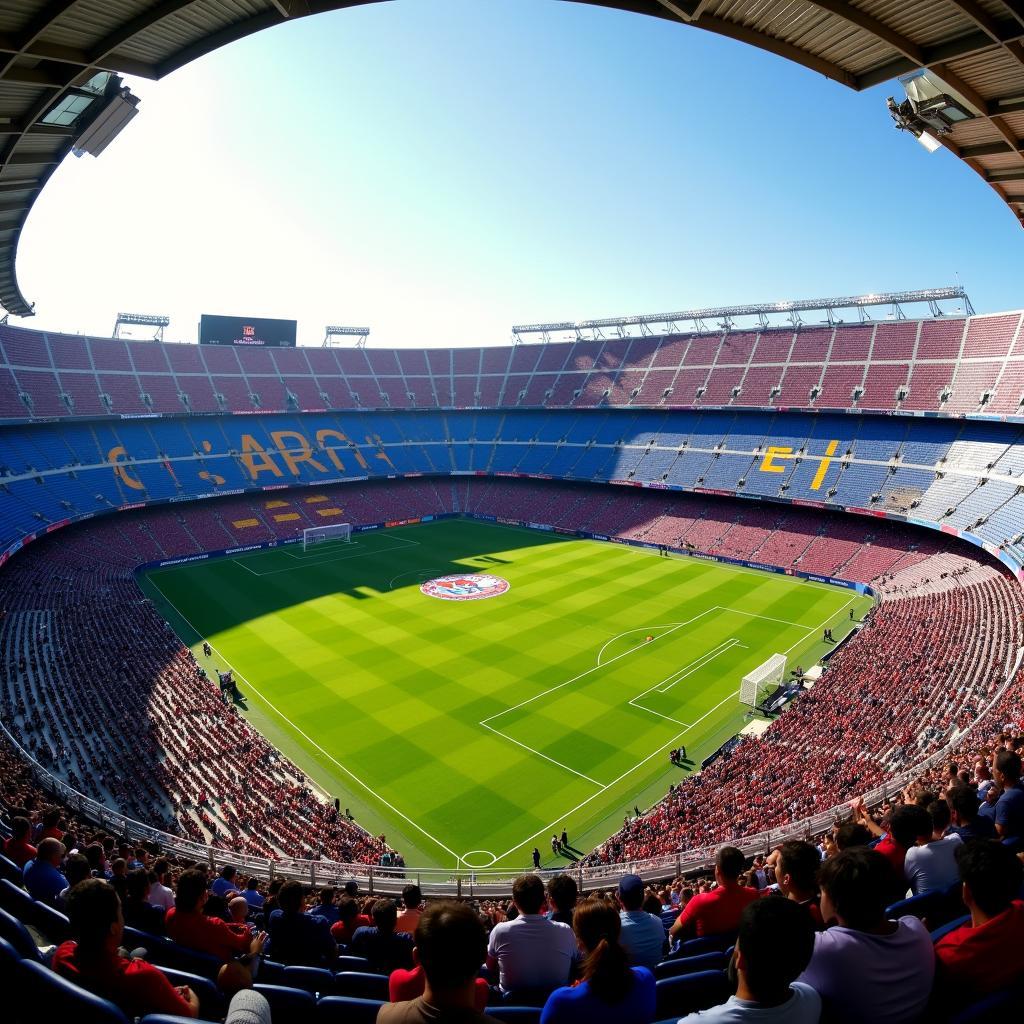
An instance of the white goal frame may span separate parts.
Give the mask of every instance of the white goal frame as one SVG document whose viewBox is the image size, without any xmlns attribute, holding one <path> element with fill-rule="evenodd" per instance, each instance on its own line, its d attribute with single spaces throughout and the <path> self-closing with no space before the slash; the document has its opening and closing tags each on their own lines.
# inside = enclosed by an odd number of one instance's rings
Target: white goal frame
<svg viewBox="0 0 1024 1024">
<path fill-rule="evenodd" d="M 756 707 L 759 702 L 759 696 L 767 686 L 776 687 L 784 681 L 787 661 L 786 656 L 781 654 L 775 654 L 770 658 L 742 678 L 739 701 L 752 707 Z"/>
<path fill-rule="evenodd" d="M 352 543 L 352 523 L 340 523 L 303 529 L 303 552 L 307 551 L 312 546 L 329 541 L 338 541 L 344 543 Z"/>
</svg>

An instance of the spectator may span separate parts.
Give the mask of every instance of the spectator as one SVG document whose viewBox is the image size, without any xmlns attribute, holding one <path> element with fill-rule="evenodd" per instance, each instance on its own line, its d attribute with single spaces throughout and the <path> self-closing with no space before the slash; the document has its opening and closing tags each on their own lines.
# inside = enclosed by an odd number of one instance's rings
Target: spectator
<svg viewBox="0 0 1024 1024">
<path fill-rule="evenodd" d="M 338 921 L 338 911 L 335 902 L 336 891 L 334 887 L 324 887 L 319 890 L 317 902 L 306 912 L 310 916 L 318 916 L 324 918 L 330 926 Z"/>
<path fill-rule="evenodd" d="M 125 925 L 159 937 L 165 934 L 165 912 L 163 908 L 153 905 L 149 900 L 151 889 L 149 874 L 146 869 L 140 867 L 129 872 L 126 881 L 126 897 L 123 903 L 123 914 Z"/>
<path fill-rule="evenodd" d="M 331 934 L 337 944 L 348 946 L 351 942 L 355 933 L 359 928 L 372 926 L 371 918 L 360 912 L 358 903 L 353 897 L 346 895 L 340 899 L 338 906 L 339 919 L 331 928 Z"/>
<path fill-rule="evenodd" d="M 625 948 L 618 942 L 623 918 L 612 905 L 602 900 L 592 899 L 580 904 L 574 913 L 574 929 L 580 950 L 584 955 L 581 980 L 576 986 L 557 988 L 545 1002 L 540 1024 L 646 1024 L 655 1018 L 655 980 L 652 972 L 644 966 L 631 966 Z"/>
<path fill-rule="evenodd" d="M 365 957 L 369 962 L 371 971 L 387 974 L 398 968 L 409 969 L 412 965 L 412 950 L 414 943 L 411 934 L 396 932 L 397 908 L 394 900 L 382 899 L 374 903 L 372 911 L 373 926 L 357 928 L 350 948 L 353 955 Z"/>
<path fill-rule="evenodd" d="M 119 899 L 113 887 L 104 880 L 88 879 L 77 884 L 68 896 L 67 911 L 73 940 L 61 944 L 54 953 L 53 968 L 56 973 L 95 994 L 114 1003 L 130 1018 L 152 1013 L 172 1014 L 196 1018 L 199 1010 L 198 997 L 186 986 L 175 987 L 160 970 L 142 960 L 125 958 L 119 954 L 124 925 Z"/>
<path fill-rule="evenodd" d="M 888 832 L 883 832 L 864 810 L 860 821 L 874 834 L 882 839 L 873 848 L 886 858 L 893 867 L 900 882 L 905 878 L 905 863 L 907 851 L 916 845 L 919 837 L 930 834 L 930 820 L 926 811 L 914 804 L 904 804 L 893 808 L 888 818 Z M 859 805 L 863 810 L 863 802 Z"/>
<path fill-rule="evenodd" d="M 237 891 L 237 887 L 235 883 L 236 869 L 233 865 L 224 865 L 221 870 L 219 875 L 214 881 L 210 888 L 214 894 L 223 898 L 228 896 L 228 894 Z"/>
<path fill-rule="evenodd" d="M 65 848 L 59 840 L 48 836 L 39 842 L 35 858 L 24 865 L 23 872 L 23 880 L 25 887 L 34 899 L 52 906 L 56 906 L 60 893 L 69 887 L 67 880 L 60 870 L 60 866 L 65 853 Z"/>
<path fill-rule="evenodd" d="M 995 755 L 993 775 L 1002 792 L 996 805 L 995 823 L 997 834 L 1004 840 L 1010 840 L 1014 849 L 1017 850 L 1024 846 L 1024 790 L 1021 786 L 1021 760 L 1018 754 L 1011 750 L 1002 749 Z"/>
<path fill-rule="evenodd" d="M 735 932 L 744 908 L 758 897 L 757 890 L 739 885 L 739 878 L 744 869 L 744 857 L 740 850 L 731 846 L 720 847 L 716 856 L 715 877 L 717 888 L 708 893 L 699 893 L 693 897 L 670 929 L 670 939 L 684 939 Z"/>
<path fill-rule="evenodd" d="M 990 821 L 995 835 L 996 816 L 998 801 L 1002 794 L 1001 789 L 994 784 L 986 790 L 983 800 L 979 806 L 978 812 L 979 818 Z"/>
<path fill-rule="evenodd" d="M 819 874 L 822 913 L 827 923 L 835 922 L 835 926 L 817 934 L 810 964 L 798 980 L 816 990 L 823 998 L 827 1019 L 843 1024 L 870 1021 L 874 1024 L 901 1024 L 918 1019 L 926 1008 L 934 974 L 934 955 L 930 937 L 923 923 L 912 916 L 889 922 L 884 916 L 892 874 L 886 858 L 874 850 L 856 848 L 842 852 L 824 863 Z"/>
<path fill-rule="evenodd" d="M 57 902 L 58 908 L 64 910 L 67 897 L 71 889 L 80 882 L 92 877 L 88 860 L 84 855 L 77 853 L 69 855 L 65 862 L 63 872 L 69 885 L 59 895 Z"/>
<path fill-rule="evenodd" d="M 173 890 L 166 883 L 171 870 L 167 858 L 158 858 L 153 864 L 149 901 L 156 906 L 162 907 L 165 912 L 174 907 L 175 899 Z"/>
<path fill-rule="evenodd" d="M 486 934 L 478 915 L 466 905 L 450 902 L 430 903 L 422 914 L 415 935 L 415 959 L 424 976 L 424 994 L 410 1000 L 387 1004 L 378 1011 L 377 1024 L 497 1024 L 496 1019 L 483 1015 L 479 1002 L 480 994 L 477 975 L 487 948 Z"/>
<path fill-rule="evenodd" d="M 502 992 L 522 991 L 545 994 L 568 982 L 571 968 L 578 958 L 577 944 L 572 929 L 562 923 L 549 920 L 540 914 L 544 901 L 544 884 L 535 874 L 520 875 L 513 883 L 513 905 L 517 912 L 515 919 L 496 924 L 491 932 L 487 952 L 487 964 L 490 969 L 497 967 L 499 974 L 499 987 Z"/>
<path fill-rule="evenodd" d="M 270 914 L 268 922 L 269 941 L 266 954 L 273 960 L 287 965 L 306 966 L 327 966 L 337 954 L 337 946 L 331 935 L 329 922 L 321 916 L 311 916 L 303 914 L 303 887 L 298 881 L 287 881 L 278 893 L 278 908 Z"/>
<path fill-rule="evenodd" d="M 958 835 L 944 835 L 951 822 L 949 806 L 945 800 L 937 800 L 930 803 L 926 811 L 928 818 L 928 831 L 918 836 L 918 844 L 907 851 L 905 862 L 905 876 L 913 894 L 917 895 L 925 892 L 944 889 L 957 883 L 959 879 L 956 863 L 956 849 L 963 843 Z"/>
<path fill-rule="evenodd" d="M 202 909 L 207 899 L 206 876 L 202 870 L 190 869 L 182 873 L 178 881 L 175 906 L 165 916 L 167 934 L 175 942 L 215 957 L 225 963 L 238 956 L 245 965 L 262 952 L 266 941 L 264 932 L 251 937 L 246 930 L 238 929 L 217 918 L 204 916 Z"/>
<path fill-rule="evenodd" d="M 249 905 L 244 896 L 240 895 L 231 898 L 228 904 L 228 912 L 229 922 L 234 925 L 241 926 L 251 932 L 252 928 L 247 922 L 248 915 L 250 911 Z"/>
<path fill-rule="evenodd" d="M 627 874 L 620 879 L 617 891 L 618 901 L 620 908 L 620 927 L 617 941 L 625 951 L 629 965 L 642 967 L 652 970 L 668 951 L 668 944 L 664 925 L 660 918 L 640 908 L 644 898 L 644 887 L 642 879 L 634 874 Z"/>
<path fill-rule="evenodd" d="M 576 881 L 568 873 L 560 873 L 548 881 L 548 899 L 553 908 L 547 915 L 548 919 L 572 927 L 574 912 L 579 895 Z M 557 842 L 557 837 L 552 838 Z"/>
<path fill-rule="evenodd" d="M 946 796 L 950 806 L 952 825 L 948 832 L 959 836 L 963 842 L 973 839 L 989 839 L 995 836 L 994 824 L 990 820 L 979 815 L 979 807 L 978 796 L 970 786 L 959 786 L 951 790 Z"/>
<path fill-rule="evenodd" d="M 265 900 L 264 896 L 259 892 L 258 885 L 258 880 L 254 875 L 248 879 L 245 891 L 242 894 L 249 906 L 254 911 L 258 911 L 263 908 Z"/>
<path fill-rule="evenodd" d="M 971 922 L 948 933 L 936 943 L 935 949 L 938 965 L 937 987 L 941 1005 L 958 1007 L 990 993 L 1013 985 L 1024 976 L 1024 959 L 1020 956 L 1024 945 L 1024 904 L 1018 898 L 1022 880 L 1022 863 L 1007 847 L 989 840 L 972 840 L 957 849 L 957 860 L 962 881 L 962 898 L 971 915 Z"/>
<path fill-rule="evenodd" d="M 787 1024 L 816 1024 L 821 1014 L 821 998 L 812 987 L 796 980 L 809 964 L 814 946 L 815 936 L 813 924 L 798 902 L 769 897 L 749 904 L 742 913 L 731 967 L 736 974 L 737 992 L 722 1005 L 686 1017 L 678 1024 L 738 1024 L 745 1021 L 754 1022 L 783 1021 Z"/>
<path fill-rule="evenodd" d="M 816 932 L 824 927 L 816 878 L 821 862 L 817 849 L 809 843 L 801 841 L 789 841 L 780 846 L 776 866 L 776 876 L 780 893 L 790 900 L 806 909 Z"/>
<path fill-rule="evenodd" d="M 12 820 L 12 835 L 3 843 L 3 854 L 19 868 L 23 868 L 25 864 L 36 857 L 37 849 L 29 840 L 31 829 L 31 823 L 27 817 L 18 816 Z"/>
<path fill-rule="evenodd" d="M 847 822 L 835 830 L 834 837 L 834 842 L 837 852 L 857 846 L 868 846 L 872 841 L 872 834 L 868 828 L 860 822 Z"/>
<path fill-rule="evenodd" d="M 46 811 L 38 828 L 38 832 L 35 838 L 37 843 L 46 838 L 52 838 L 62 842 L 64 838 L 64 832 L 60 826 L 63 822 L 61 809 L 53 806 Z"/>
<path fill-rule="evenodd" d="M 402 894 L 403 910 L 399 913 L 396 924 L 396 932 L 414 934 L 421 914 L 422 895 L 419 886 L 412 883 L 403 887 Z"/>
</svg>

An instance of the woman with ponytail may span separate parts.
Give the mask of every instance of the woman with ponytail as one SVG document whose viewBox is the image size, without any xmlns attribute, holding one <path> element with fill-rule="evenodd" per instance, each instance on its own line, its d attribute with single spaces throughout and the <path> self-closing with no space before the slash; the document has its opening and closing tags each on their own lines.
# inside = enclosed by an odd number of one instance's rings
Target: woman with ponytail
<svg viewBox="0 0 1024 1024">
<path fill-rule="evenodd" d="M 577 905 L 572 924 L 583 956 L 582 979 L 574 986 L 556 989 L 548 999 L 542 1011 L 541 1024 L 650 1024 L 655 1018 L 655 980 L 650 970 L 642 967 L 630 968 L 626 952 L 619 941 L 621 923 L 618 910 L 607 902 L 591 899 Z"/>
</svg>

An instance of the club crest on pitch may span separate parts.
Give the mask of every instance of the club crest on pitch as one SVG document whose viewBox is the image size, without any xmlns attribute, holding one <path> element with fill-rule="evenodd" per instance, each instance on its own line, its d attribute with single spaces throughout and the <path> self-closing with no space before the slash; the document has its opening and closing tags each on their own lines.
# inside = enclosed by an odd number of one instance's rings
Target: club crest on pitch
<svg viewBox="0 0 1024 1024">
<path fill-rule="evenodd" d="M 422 583 L 420 589 L 425 595 L 446 600 L 476 600 L 495 597 L 505 593 L 510 587 L 509 582 L 501 577 L 484 574 L 466 574 L 439 577 Z"/>
</svg>

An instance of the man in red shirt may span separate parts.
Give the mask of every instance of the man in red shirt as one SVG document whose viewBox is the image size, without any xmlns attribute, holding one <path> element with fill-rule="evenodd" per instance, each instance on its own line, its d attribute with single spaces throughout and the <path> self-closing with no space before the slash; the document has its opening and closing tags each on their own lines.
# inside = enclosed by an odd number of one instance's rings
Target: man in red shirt
<svg viewBox="0 0 1024 1024">
<path fill-rule="evenodd" d="M 710 892 L 696 895 L 688 903 L 670 930 L 670 938 L 682 940 L 737 931 L 744 907 L 758 898 L 758 890 L 739 885 L 739 878 L 745 867 L 745 857 L 736 847 L 726 846 L 719 849 L 715 865 L 715 879 L 718 887 Z"/>
<path fill-rule="evenodd" d="M 962 882 L 962 897 L 971 914 L 971 923 L 956 929 L 939 940 L 935 947 L 938 964 L 937 979 L 944 1006 L 958 1007 L 998 990 L 1009 987 L 1024 977 L 1024 961 L 1020 952 L 1024 945 L 1024 903 L 1016 899 L 1021 887 L 1022 867 L 1020 860 L 1005 846 L 992 840 L 970 840 L 957 850 L 957 862 Z"/>
<path fill-rule="evenodd" d="M 130 960 L 119 955 L 124 926 L 119 898 L 111 884 L 99 879 L 88 879 L 75 885 L 68 895 L 66 906 L 71 932 L 75 939 L 61 944 L 54 953 L 52 965 L 56 973 L 93 993 L 114 1003 L 130 1018 L 156 1013 L 198 1017 L 199 999 L 187 986 L 175 987 L 159 969 L 142 960 Z"/>
<path fill-rule="evenodd" d="M 168 936 L 179 944 L 216 957 L 226 963 L 241 954 L 243 959 L 261 954 L 266 941 L 266 932 L 261 932 L 251 938 L 245 926 L 231 925 L 219 919 L 202 915 L 202 910 L 208 896 L 205 872 L 191 868 L 181 875 L 178 882 L 175 905 L 166 915 L 165 923 Z"/>
<path fill-rule="evenodd" d="M 337 944 L 346 946 L 350 944 L 356 930 L 361 927 L 371 927 L 373 922 L 369 916 L 360 913 L 357 901 L 350 896 L 343 896 L 340 900 L 338 906 L 339 920 L 333 924 L 330 930 L 332 936 Z"/>
<path fill-rule="evenodd" d="M 15 817 L 12 822 L 12 836 L 4 842 L 2 853 L 20 868 L 30 861 L 35 859 L 38 850 L 28 840 L 31 829 L 31 822 L 26 817 Z"/>
</svg>

